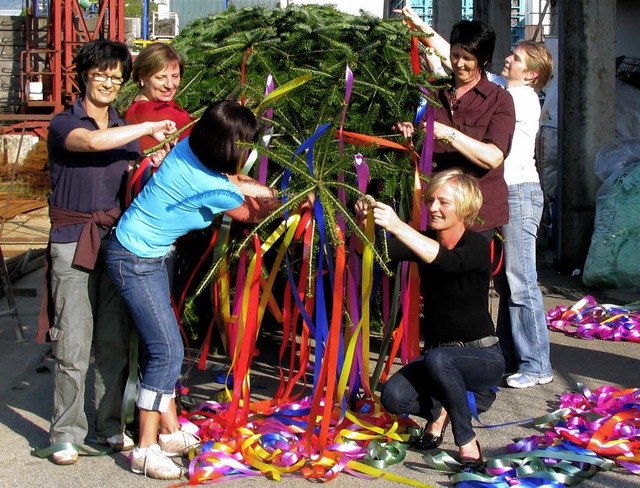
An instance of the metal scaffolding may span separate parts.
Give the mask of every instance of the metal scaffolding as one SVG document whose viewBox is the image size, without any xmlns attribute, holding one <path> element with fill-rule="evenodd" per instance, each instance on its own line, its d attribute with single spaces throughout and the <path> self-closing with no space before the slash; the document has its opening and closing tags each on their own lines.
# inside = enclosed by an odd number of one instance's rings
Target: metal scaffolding
<svg viewBox="0 0 640 488">
<path fill-rule="evenodd" d="M 79 47 L 89 40 L 100 39 L 124 40 L 124 0 L 101 0 L 89 7 L 83 7 L 81 0 L 58 0 L 52 1 L 26 0 L 25 17 L 25 49 L 20 55 L 20 99 L 19 114 L 0 114 L 0 121 L 16 123 L 3 128 L 1 133 L 10 133 L 25 129 L 45 138 L 49 121 L 53 114 L 62 110 L 73 104 L 79 92 L 76 77 L 74 58 Z"/>
</svg>

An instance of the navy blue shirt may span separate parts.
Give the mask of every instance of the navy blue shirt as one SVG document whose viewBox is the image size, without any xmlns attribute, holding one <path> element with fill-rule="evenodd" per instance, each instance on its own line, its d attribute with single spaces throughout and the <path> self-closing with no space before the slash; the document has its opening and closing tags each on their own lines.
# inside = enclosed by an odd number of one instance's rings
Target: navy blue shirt
<svg viewBox="0 0 640 488">
<path fill-rule="evenodd" d="M 49 205 L 83 213 L 90 213 L 101 210 L 106 211 L 123 204 L 129 166 L 135 162 L 141 154 L 140 143 L 136 140 L 114 149 L 97 152 L 77 152 L 66 150 L 65 145 L 67 136 L 75 129 L 99 130 L 96 121 L 87 114 L 82 99 L 78 99 L 72 108 L 54 115 L 50 124 L 48 138 L 48 149 L 50 165 L 50 177 L 52 192 L 49 198 Z M 84 224 L 76 224 L 57 229 L 50 234 L 50 241 L 57 243 L 77 242 Z M 127 123 L 119 116 L 114 108 L 109 107 L 109 127 L 123 126 Z M 109 231 L 100 229 L 102 238 Z"/>
</svg>

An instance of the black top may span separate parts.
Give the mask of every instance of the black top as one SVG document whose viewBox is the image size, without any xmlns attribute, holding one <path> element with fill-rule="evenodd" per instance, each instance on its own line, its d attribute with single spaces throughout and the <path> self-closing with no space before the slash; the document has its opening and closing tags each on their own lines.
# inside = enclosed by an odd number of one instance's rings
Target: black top
<svg viewBox="0 0 640 488">
<path fill-rule="evenodd" d="M 470 341 L 493 335 L 495 331 L 488 304 L 491 269 L 489 241 L 476 232 L 466 230 L 454 249 L 449 250 L 442 246 L 433 262 L 428 264 L 421 260 L 401 242 L 396 237 L 388 240 L 389 257 L 394 261 L 410 260 L 418 262 L 420 271 L 421 291 L 423 299 L 424 328 L 425 346 L 434 345 L 440 342 Z M 435 239 L 435 231 L 426 231 L 424 235 Z"/>
</svg>

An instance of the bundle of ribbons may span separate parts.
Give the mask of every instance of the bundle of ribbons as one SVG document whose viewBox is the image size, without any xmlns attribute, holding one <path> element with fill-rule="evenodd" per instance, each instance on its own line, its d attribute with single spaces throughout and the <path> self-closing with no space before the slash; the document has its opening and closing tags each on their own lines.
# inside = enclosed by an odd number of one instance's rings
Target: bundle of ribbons
<svg viewBox="0 0 640 488">
<path fill-rule="evenodd" d="M 583 339 L 603 339 L 601 340 L 640 342 L 640 311 L 609 304 L 598 304 L 593 296 L 586 296 L 570 307 L 560 305 L 548 311 L 547 316 L 548 329 L 561 332 Z"/>
<path fill-rule="evenodd" d="M 611 386 L 604 386 L 592 391 L 581 385 L 577 385 L 581 392 L 562 394 L 559 409 L 552 413 L 533 420 L 535 426 L 549 429 L 541 435 L 534 435 L 507 446 L 507 454 L 489 459 L 486 466 L 475 471 L 458 472 L 451 477 L 457 488 L 485 487 L 506 488 L 511 486 L 557 488 L 572 486 L 602 470 L 612 470 L 616 464 L 635 475 L 640 475 L 640 389 L 621 389 Z M 432 460 L 425 456 L 427 463 L 438 469 L 453 469 L 443 459 Z"/>
<path fill-rule="evenodd" d="M 217 322 L 225 338 L 230 365 L 224 391 L 214 400 L 183 414 L 182 421 L 200 434 L 204 443 L 191 461 L 189 485 L 240 476 L 266 476 L 276 479 L 290 474 L 322 481 L 332 479 L 343 471 L 369 477 L 383 477 L 415 486 L 427 485 L 391 474 L 384 468 L 404 458 L 404 443 L 420 429 L 412 421 L 395 418 L 382 410 L 370 382 L 370 303 L 378 287 L 382 295 L 384 322 L 390 324 L 390 303 L 405 309 L 400 324 L 384 336 L 395 343 L 384 372 L 388 373 L 396 353 L 405 364 L 419 354 L 419 286 L 416 267 L 402 266 L 396 280 L 399 293 L 390 293 L 387 277 L 376 277 L 372 245 L 365 245 L 362 254 L 354 252 L 355 238 L 347 234 L 345 219 L 354 219 L 347 215 L 328 215 L 324 207 L 335 198 L 346 207 L 344 176 L 339 174 L 337 185 L 330 189 L 331 181 L 316 186 L 313 208 L 301 214 L 285 212 L 281 224 L 252 231 L 235 260 L 228 251 L 232 222 L 226 215 L 213 235 L 210 247 L 214 262 L 219 262 L 212 280 L 202 280 L 213 287 L 214 315 L 207 334 Z M 412 149 L 380 137 L 344 131 L 344 112 L 339 128 L 332 132 L 326 123 L 300 145 L 290 159 L 305 158 L 309 176 L 316 181 L 323 179 L 315 170 L 314 148 L 321 137 L 337 137 L 341 153 L 345 143 L 408 152 L 415 166 L 414 221 L 416 227 L 425 223 L 421 216 L 420 160 L 430 162 L 430 156 L 416 155 Z M 270 401 L 251 401 L 251 363 L 258 354 L 256 341 L 267 310 L 281 326 L 283 339 L 279 352 L 279 387 Z M 266 182 L 268 158 L 251 151 L 242 170 L 246 173 L 253 170 L 261 184 Z M 352 157 L 357 188 L 364 193 L 370 180 L 367 161 L 360 153 Z M 261 145 L 268 147 L 272 132 L 268 123 L 272 112 L 266 109 L 262 120 L 266 120 Z M 369 215 L 363 231 L 370 243 L 376 240 L 373 218 Z M 150 177 L 151 171 L 144 167 L 132 181 L 131 195 L 137 191 L 134 185 Z M 347 65 L 346 76 L 345 111 L 348 104 L 354 77 Z M 293 172 L 286 168 L 280 182 L 286 196 Z M 205 368 L 208 346 L 205 340 L 198 367 Z M 268 77 L 265 99 L 274 98 L 273 81 Z M 268 267 L 264 256 L 271 252 Z M 177 310 L 185 304 L 183 295 Z M 287 278 L 282 282 L 283 268 Z"/>
</svg>

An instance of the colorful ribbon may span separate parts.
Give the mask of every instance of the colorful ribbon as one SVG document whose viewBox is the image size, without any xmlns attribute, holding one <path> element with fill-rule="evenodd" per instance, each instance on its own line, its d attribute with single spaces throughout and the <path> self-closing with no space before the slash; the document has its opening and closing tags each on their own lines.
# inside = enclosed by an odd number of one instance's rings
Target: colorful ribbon
<svg viewBox="0 0 640 488">
<path fill-rule="evenodd" d="M 549 329 L 561 332 L 583 339 L 597 339 L 617 341 L 626 341 L 640 343 L 640 312 L 609 304 L 598 305 L 594 297 L 586 296 L 569 308 L 563 305 L 557 306 L 547 312 L 547 324 Z"/>
</svg>

